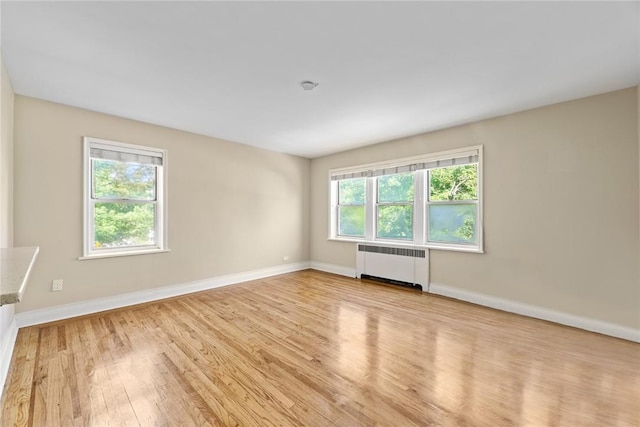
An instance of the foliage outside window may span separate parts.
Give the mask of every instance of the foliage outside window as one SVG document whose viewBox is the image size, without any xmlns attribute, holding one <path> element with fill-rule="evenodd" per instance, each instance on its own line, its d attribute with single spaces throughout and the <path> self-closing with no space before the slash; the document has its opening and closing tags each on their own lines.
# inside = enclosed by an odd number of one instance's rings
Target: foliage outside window
<svg viewBox="0 0 640 427">
<path fill-rule="evenodd" d="M 429 180 L 428 215 L 429 219 L 428 232 L 428 241 L 461 244 L 476 244 L 477 203 L 478 199 L 478 181 L 477 176 L 478 164 L 465 165 L 434 169 L 428 172 Z"/>
<path fill-rule="evenodd" d="M 85 139 L 85 257 L 122 255 L 155 251 L 164 249 L 164 165 L 167 154 L 162 150 L 88 138 Z"/>
<path fill-rule="evenodd" d="M 331 195 L 332 207 L 331 238 L 370 241 L 393 241 L 434 248 L 482 252 L 481 185 L 480 179 L 482 147 L 477 146 L 452 151 L 376 164 L 360 166 L 331 171 L 332 190 Z"/>
<path fill-rule="evenodd" d="M 377 179 L 377 214 L 376 229 L 378 238 L 387 239 L 413 240 L 413 209 L 414 177 L 414 173 L 405 173 L 382 176 Z"/>
<path fill-rule="evenodd" d="M 365 199 L 366 183 L 364 178 L 341 180 L 338 185 L 338 235 L 342 236 L 361 237 L 365 237 Z"/>
</svg>

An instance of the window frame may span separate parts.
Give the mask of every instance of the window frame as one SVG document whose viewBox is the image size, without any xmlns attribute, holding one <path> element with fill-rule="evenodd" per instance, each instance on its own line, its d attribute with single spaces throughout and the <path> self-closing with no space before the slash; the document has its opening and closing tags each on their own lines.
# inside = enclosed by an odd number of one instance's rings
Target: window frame
<svg viewBox="0 0 640 427">
<path fill-rule="evenodd" d="M 83 253 L 79 260 L 111 257 L 128 256 L 164 252 L 168 252 L 167 213 L 167 150 L 153 147 L 137 145 L 91 137 L 83 137 Z M 92 147 L 122 153 L 144 155 L 161 158 L 161 165 L 154 165 L 156 178 L 155 185 L 155 200 L 142 200 L 111 198 L 102 198 L 94 197 L 93 160 L 91 153 Z M 155 205 L 154 244 L 148 245 L 140 245 L 111 248 L 95 249 L 95 207 L 96 203 L 125 203 L 150 204 Z"/>
<path fill-rule="evenodd" d="M 478 145 L 387 161 L 329 170 L 329 233 L 328 240 L 370 243 L 392 243 L 399 246 L 421 247 L 431 249 L 478 253 L 484 253 L 483 182 L 483 145 Z M 383 171 L 382 175 L 389 175 L 388 170 L 397 169 L 420 163 L 431 163 L 437 161 L 445 161 L 467 155 L 469 152 L 477 156 L 477 162 L 470 162 L 477 165 L 477 200 L 452 201 L 445 204 L 454 204 L 458 203 L 467 204 L 476 203 L 476 244 L 466 244 L 429 241 L 429 205 L 440 202 L 429 202 L 430 183 L 429 178 L 429 170 L 436 168 L 421 169 L 414 171 L 413 228 L 413 240 L 405 240 L 382 238 L 377 237 L 377 179 L 379 175 L 373 171 Z M 337 191 L 339 180 L 335 176 L 343 176 L 347 179 L 359 176 L 366 177 L 365 210 L 365 237 L 345 237 L 337 234 Z"/>
</svg>

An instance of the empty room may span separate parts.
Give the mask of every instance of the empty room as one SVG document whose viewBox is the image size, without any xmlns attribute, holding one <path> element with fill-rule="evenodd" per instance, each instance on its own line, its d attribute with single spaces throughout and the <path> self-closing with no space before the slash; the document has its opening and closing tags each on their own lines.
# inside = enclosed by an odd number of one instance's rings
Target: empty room
<svg viewBox="0 0 640 427">
<path fill-rule="evenodd" d="M 1 39 L 0 189 L 0 426 L 71 426 L 640 426 L 640 1 L 621 2 L 113 1 L 0 1 Z"/>
</svg>

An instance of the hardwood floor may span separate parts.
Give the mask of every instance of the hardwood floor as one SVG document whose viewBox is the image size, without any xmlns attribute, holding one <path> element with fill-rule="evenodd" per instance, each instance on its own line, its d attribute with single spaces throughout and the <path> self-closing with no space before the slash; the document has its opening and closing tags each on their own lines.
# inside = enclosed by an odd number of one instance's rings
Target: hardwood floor
<svg viewBox="0 0 640 427">
<path fill-rule="evenodd" d="M 176 298 L 20 330 L 2 403 L 1 426 L 352 426 L 640 426 L 640 345 L 596 334 L 408 290 L 308 270 Z"/>
</svg>

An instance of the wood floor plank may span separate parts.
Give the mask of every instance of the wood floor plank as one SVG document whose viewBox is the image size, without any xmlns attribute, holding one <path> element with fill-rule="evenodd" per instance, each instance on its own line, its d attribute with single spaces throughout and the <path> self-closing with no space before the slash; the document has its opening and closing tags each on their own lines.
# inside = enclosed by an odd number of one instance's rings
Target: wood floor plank
<svg viewBox="0 0 640 427">
<path fill-rule="evenodd" d="M 272 397 L 264 391 L 264 387 L 251 387 L 250 384 L 259 383 L 258 378 L 248 378 L 243 375 L 244 365 L 247 361 L 240 352 L 232 355 L 228 350 L 220 347 L 213 349 L 208 348 L 194 337 L 206 336 L 207 331 L 199 327 L 197 323 L 189 322 L 189 327 L 185 324 L 181 325 L 181 329 L 190 331 L 182 336 L 183 340 L 190 343 L 181 349 L 199 366 L 204 363 L 213 368 L 205 370 L 205 374 L 211 382 L 217 385 L 221 393 L 232 397 L 237 405 L 242 404 L 247 410 L 246 416 L 253 424 L 259 422 L 268 425 L 287 425 L 292 423 L 279 410 L 271 411 L 271 416 L 269 420 L 254 419 L 253 412 L 263 412 L 264 405 L 273 401 Z M 216 353 L 223 356 L 223 364 L 217 363 L 212 367 L 211 360 L 208 356 Z M 232 362 L 233 370 L 225 369 Z M 258 377 L 258 371 L 253 370 L 254 374 Z"/>
<path fill-rule="evenodd" d="M 3 396 L 4 399 L 13 403 L 12 410 L 5 413 L 4 407 L 0 407 L 0 420 L 6 420 L 7 425 L 26 425 L 29 416 L 29 412 L 35 366 L 35 356 L 38 343 L 39 331 L 36 329 L 28 329 L 26 330 L 20 330 L 16 339 L 15 348 L 11 363 Z"/>
<path fill-rule="evenodd" d="M 19 330 L 1 406 L 0 426 L 259 426 L 640 426 L 640 344 L 630 342 L 423 293 L 309 270 Z"/>
</svg>

